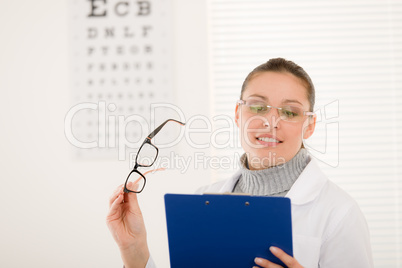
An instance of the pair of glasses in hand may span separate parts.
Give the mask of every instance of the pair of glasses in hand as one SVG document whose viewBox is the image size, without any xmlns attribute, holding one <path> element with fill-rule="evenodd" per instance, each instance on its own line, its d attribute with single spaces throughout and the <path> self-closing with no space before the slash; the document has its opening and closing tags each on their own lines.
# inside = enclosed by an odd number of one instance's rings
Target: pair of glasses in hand
<svg viewBox="0 0 402 268">
<path fill-rule="evenodd" d="M 141 193 L 145 187 L 146 181 L 145 175 L 152 171 L 149 171 L 143 174 L 137 169 L 140 167 L 151 167 L 155 162 L 158 155 L 159 150 L 152 142 L 152 140 L 157 133 L 170 121 L 175 122 L 179 124 L 184 126 L 186 124 L 179 121 L 172 119 L 168 119 L 146 137 L 139 149 L 135 160 L 135 164 L 133 170 L 129 174 L 124 185 L 124 192 L 129 193 Z"/>
</svg>

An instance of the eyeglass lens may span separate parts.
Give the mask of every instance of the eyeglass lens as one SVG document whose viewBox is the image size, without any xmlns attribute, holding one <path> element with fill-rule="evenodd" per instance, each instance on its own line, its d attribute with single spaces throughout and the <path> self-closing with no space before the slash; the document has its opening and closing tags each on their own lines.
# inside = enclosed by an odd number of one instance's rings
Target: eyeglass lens
<svg viewBox="0 0 402 268">
<path fill-rule="evenodd" d="M 135 170 L 132 172 L 131 172 L 127 180 L 126 184 L 126 188 L 131 191 L 138 193 L 142 191 L 143 190 L 145 186 L 145 181 L 146 183 L 144 176 L 137 171 Z"/>
<path fill-rule="evenodd" d="M 269 113 L 272 108 L 277 109 L 280 117 L 282 120 L 291 121 L 298 121 L 302 119 L 304 114 L 304 112 L 301 108 L 294 106 L 285 106 L 278 108 L 273 107 L 269 107 L 267 104 L 259 102 L 247 102 L 246 105 L 251 113 L 264 115 L 265 114 Z"/>
<path fill-rule="evenodd" d="M 157 149 L 153 145 L 145 142 L 139 150 L 137 154 L 136 160 L 137 164 L 143 167 L 148 167 L 152 165 L 155 161 L 158 153 Z"/>
</svg>

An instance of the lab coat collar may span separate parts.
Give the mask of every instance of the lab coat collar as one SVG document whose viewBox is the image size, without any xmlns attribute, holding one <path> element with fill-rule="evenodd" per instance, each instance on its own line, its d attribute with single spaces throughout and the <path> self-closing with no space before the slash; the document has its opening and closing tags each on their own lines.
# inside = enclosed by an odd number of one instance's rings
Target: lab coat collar
<svg viewBox="0 0 402 268">
<path fill-rule="evenodd" d="M 317 198 L 317 197 L 328 180 L 325 174 L 321 170 L 318 165 L 315 159 L 312 159 L 302 172 L 287 194 L 286 197 L 290 198 L 293 205 L 302 205 L 310 202 Z"/>
<path fill-rule="evenodd" d="M 293 205 L 300 205 L 308 203 L 314 200 L 318 195 L 328 180 L 324 173 L 320 169 L 316 160 L 312 159 L 311 160 L 304 170 L 302 172 L 287 194 L 286 197 L 290 198 Z M 241 173 L 241 169 L 233 175 L 231 179 L 227 180 L 222 186 L 219 191 L 219 192 L 223 193 L 228 192 L 232 192 L 236 183 L 240 177 Z"/>
</svg>

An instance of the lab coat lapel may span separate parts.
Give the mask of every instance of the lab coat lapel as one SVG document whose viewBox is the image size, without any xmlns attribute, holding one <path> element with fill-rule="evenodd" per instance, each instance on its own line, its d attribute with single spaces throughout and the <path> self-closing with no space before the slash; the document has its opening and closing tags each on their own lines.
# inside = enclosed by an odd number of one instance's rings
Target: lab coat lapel
<svg viewBox="0 0 402 268">
<path fill-rule="evenodd" d="M 293 185 L 288 193 L 286 197 L 290 198 L 293 205 L 300 205 L 305 204 L 312 201 L 317 197 L 324 186 L 328 181 L 327 177 L 324 174 L 320 169 L 316 160 L 312 159 L 310 162 L 302 172 L 299 177 Z"/>
<path fill-rule="evenodd" d="M 224 184 L 219 190 L 220 193 L 231 192 L 229 193 L 233 192 L 234 187 L 236 183 L 240 177 L 241 173 L 241 170 L 238 170 L 231 178 L 224 183 Z"/>
</svg>

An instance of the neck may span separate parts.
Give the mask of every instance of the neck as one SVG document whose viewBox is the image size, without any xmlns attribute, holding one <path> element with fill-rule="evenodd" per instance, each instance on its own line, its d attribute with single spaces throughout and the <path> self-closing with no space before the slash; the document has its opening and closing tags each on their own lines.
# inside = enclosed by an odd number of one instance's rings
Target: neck
<svg viewBox="0 0 402 268">
<path fill-rule="evenodd" d="M 247 157 L 245 153 L 241 158 L 241 169 L 242 173 L 240 178 L 235 187 L 234 191 L 237 192 L 246 193 L 254 195 L 267 195 L 271 196 L 280 195 L 285 195 L 290 189 L 293 184 L 307 165 L 311 159 L 306 150 L 302 149 L 290 160 L 283 164 L 260 170 L 250 170 L 248 167 Z"/>
</svg>

